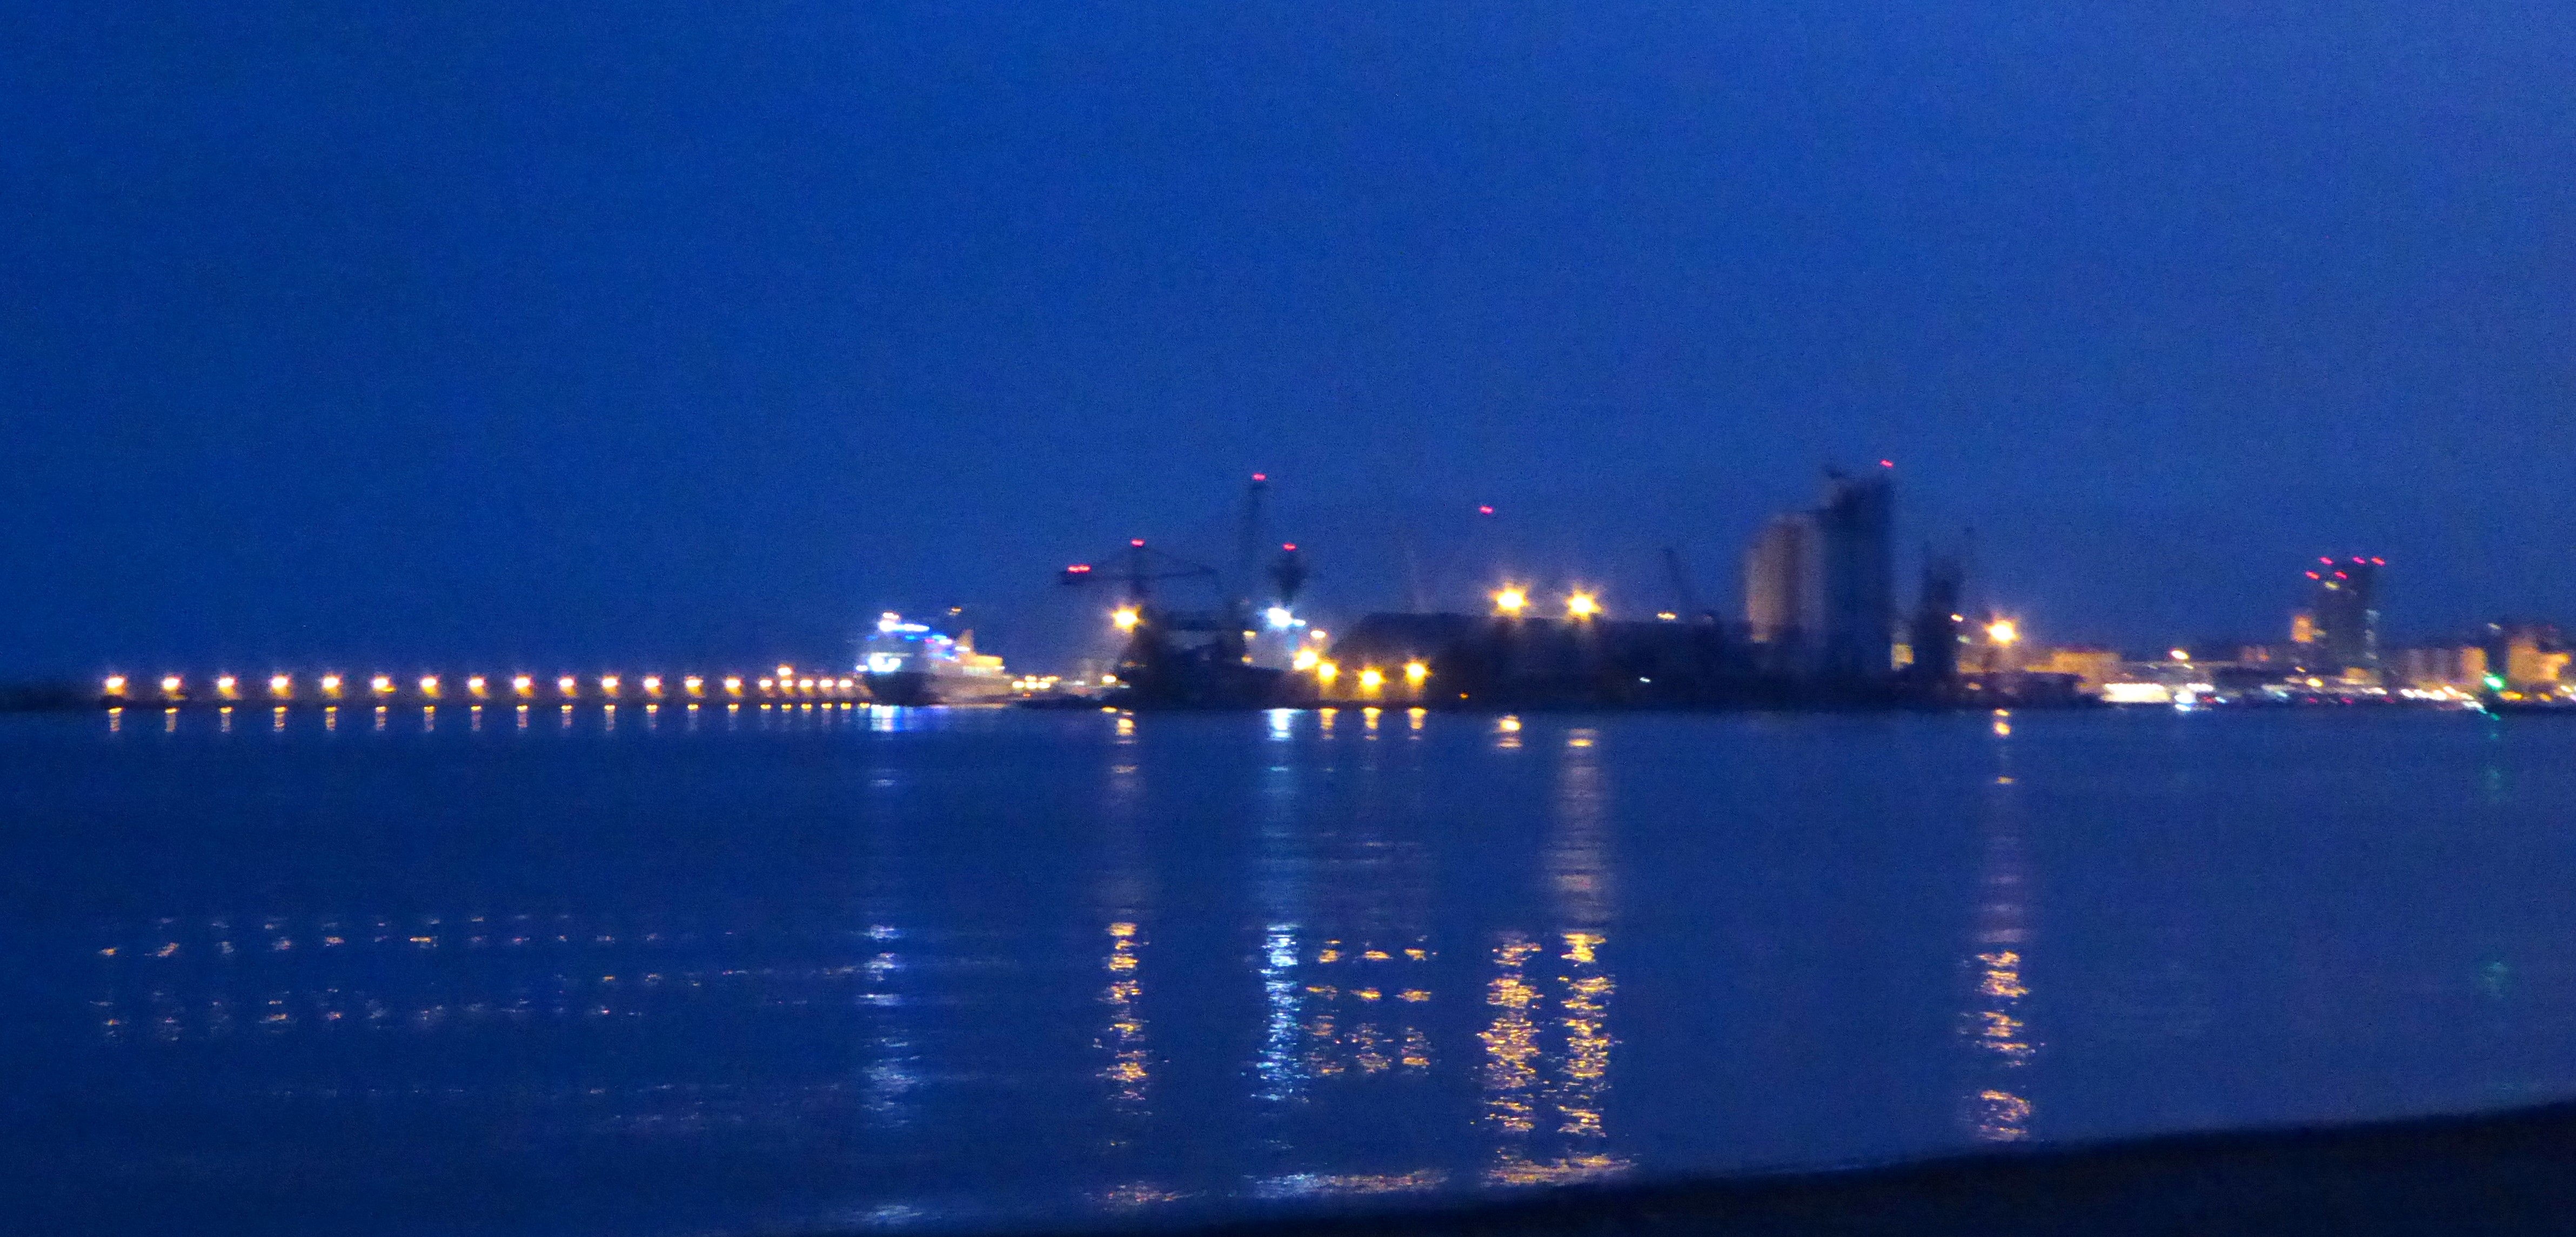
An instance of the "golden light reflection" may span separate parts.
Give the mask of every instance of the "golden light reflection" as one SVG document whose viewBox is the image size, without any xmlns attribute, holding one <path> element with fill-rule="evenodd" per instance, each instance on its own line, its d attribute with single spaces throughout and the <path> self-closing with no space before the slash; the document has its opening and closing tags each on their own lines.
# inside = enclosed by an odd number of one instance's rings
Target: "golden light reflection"
<svg viewBox="0 0 2576 1237">
<path fill-rule="evenodd" d="M 1486 1030 L 1478 1035 L 1486 1054 L 1482 1075 L 1485 1122 L 1508 1135 L 1526 1135 L 1537 1129 L 1538 1029 L 1531 1011 L 1540 998 L 1525 976 L 1526 962 L 1542 948 L 1515 934 L 1507 934 L 1493 954 L 1498 975 L 1487 984 L 1486 1004 L 1496 1010 Z"/>
<path fill-rule="evenodd" d="M 1580 930 L 1561 933 L 1555 1028 L 1564 1046 L 1551 1072 L 1539 1016 L 1547 1000 L 1530 969 L 1547 951 L 1518 933 L 1506 933 L 1492 955 L 1498 974 L 1487 986 L 1486 1004 L 1496 1012 L 1480 1038 L 1486 1052 L 1480 1080 L 1484 1098 L 1483 1122 L 1496 1134 L 1495 1154 L 1483 1177 L 1488 1185 L 1522 1186 L 1566 1184 L 1625 1174 L 1633 1163 L 1609 1152 L 1604 1108 L 1614 1039 L 1608 1028 L 1608 1000 L 1616 986 L 1599 961 L 1604 934 Z"/>
<path fill-rule="evenodd" d="M 1430 960 L 1431 951 L 1419 944 L 1399 952 L 1364 943 L 1348 948 L 1340 940 L 1326 940 L 1311 959 L 1317 968 L 1339 968 L 1347 972 L 1345 982 L 1319 982 L 1336 976 L 1319 975 L 1317 982 L 1272 990 L 1274 1028 L 1294 1018 L 1295 1008 L 1282 999 L 1294 996 L 1309 1014 L 1300 1028 L 1304 1044 L 1293 1075 L 1298 1078 L 1366 1079 L 1381 1075 L 1398 1076 L 1433 1068 L 1431 1037 L 1416 1011 L 1401 1006 L 1427 1003 L 1432 997 L 1422 975 L 1402 968 Z M 1284 968 L 1294 965 L 1293 938 L 1273 935 L 1272 966 L 1264 970 L 1278 983 L 1287 984 Z M 1284 1053 L 1272 1052 L 1272 1060 L 1284 1060 Z"/>
<path fill-rule="evenodd" d="M 1111 977 L 1099 1000 L 1110 1007 L 1110 1019 L 1097 1045 L 1111 1057 L 1100 1075 L 1111 1084 L 1112 1105 L 1123 1110 L 1140 1110 L 1145 1103 L 1152 1072 L 1145 1024 L 1139 1008 L 1141 985 L 1138 973 L 1143 940 L 1135 923 L 1121 921 L 1106 926 L 1111 948 L 1103 960 L 1103 970 Z"/>
<path fill-rule="evenodd" d="M 2036 1059 L 2042 1048 L 2021 1010 L 2031 991 L 2026 979 L 2028 870 L 2023 853 L 2018 800 L 2007 776 L 2000 776 L 1989 797 L 1972 948 L 1966 961 L 1974 986 L 1961 1016 L 1960 1033 L 1971 1047 L 1972 1061 L 1961 1117 L 1971 1136 L 1983 1142 L 2017 1142 L 2029 1138 L 2033 1107 L 2020 1080 L 2022 1071 Z M 1994 721 L 1998 736 L 2008 733 L 2008 721 L 2000 712 Z M 2000 744 L 1995 748 L 1999 763 L 2009 752 Z"/>
</svg>

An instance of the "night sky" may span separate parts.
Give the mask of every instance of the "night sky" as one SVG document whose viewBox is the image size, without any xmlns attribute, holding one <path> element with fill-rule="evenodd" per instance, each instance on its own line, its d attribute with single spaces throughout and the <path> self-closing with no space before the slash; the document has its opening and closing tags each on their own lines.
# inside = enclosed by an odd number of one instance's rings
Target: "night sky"
<svg viewBox="0 0 2576 1237">
<path fill-rule="evenodd" d="M 1707 598 L 1734 607 L 1741 546 L 1766 512 L 1811 500 L 1819 466 L 1895 460 L 1906 554 L 1926 537 L 1976 527 L 1976 596 L 2048 640 L 2280 639 L 2315 554 L 2384 555 L 2387 622 L 2400 639 L 2506 614 L 2576 618 L 2567 482 L 2576 459 L 2576 13 L 2563 3 L 1889 3 L 1135 4 L 9 3 L 0 31 L 0 674 L 520 663 L 534 669 L 835 654 L 878 609 L 966 605 L 1003 653 L 1043 654 L 1098 630 L 1101 598 L 1055 588 L 1054 569 L 1138 537 L 1222 557 L 1247 473 L 1275 479 L 1274 535 L 1311 551 L 1319 619 L 1427 600 L 1468 605 L 1500 574 L 1599 584 L 1615 614 L 1671 607 L 1658 550 L 1680 547 Z"/>
</svg>

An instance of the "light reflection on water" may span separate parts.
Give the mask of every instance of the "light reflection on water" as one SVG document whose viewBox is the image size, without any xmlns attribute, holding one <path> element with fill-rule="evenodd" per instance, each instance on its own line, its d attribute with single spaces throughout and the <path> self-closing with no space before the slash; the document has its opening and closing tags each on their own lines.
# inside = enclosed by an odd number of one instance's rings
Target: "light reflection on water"
<svg viewBox="0 0 2576 1237">
<path fill-rule="evenodd" d="M 2576 861 L 2543 845 L 2576 784 L 2530 733 L 2428 728 L 2441 718 L 2322 734 L 2299 718 L 1479 718 L 1386 709 L 1272 712 L 1234 717 L 727 704 L 725 727 L 655 724 L 660 711 L 586 703 L 532 729 L 438 725 L 430 711 L 337 729 L 336 713 L 299 708 L 228 730 L 212 712 L 3 733 L 26 757 L 6 997 L 26 1032 L 0 1047 L 0 1111 L 65 1114 L 4 1132 L 25 1170 L 86 1174 L 88 1195 L 136 1198 L 129 1220 L 220 1207 L 222 1194 L 125 1190 L 220 1150 L 228 1174 L 308 1181 L 298 1166 L 341 1154 L 417 1169 L 422 1179 L 535 1164 L 551 1231 L 685 1231 L 815 1222 L 976 1226 L 1140 1209 L 1224 1213 L 1396 1194 L 1442 1194 L 1734 1167 L 1810 1163 L 2222 1121 L 2401 1111 L 2576 1087 L 2576 957 L 2545 907 Z M 411 1168 L 331 1188 L 343 1228 L 391 1211 Z M 2409 828 L 2439 835 L 2451 860 L 2439 883 L 2385 841 Z"/>
</svg>

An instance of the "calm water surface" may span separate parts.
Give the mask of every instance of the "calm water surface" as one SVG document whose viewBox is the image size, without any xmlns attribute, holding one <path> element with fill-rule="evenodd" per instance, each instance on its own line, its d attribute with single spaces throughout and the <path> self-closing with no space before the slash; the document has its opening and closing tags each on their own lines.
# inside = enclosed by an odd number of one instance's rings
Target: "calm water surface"
<svg viewBox="0 0 2576 1237">
<path fill-rule="evenodd" d="M 688 1233 L 1128 1224 L 1623 1178 L 1873 1160 L 2002 1142 L 2503 1105 L 2576 1092 L 2576 726 L 2460 715 L 1424 716 L 1351 710 L 1197 717 L 966 711 L 556 713 L 411 710 L 122 716 L 0 721 L 0 1203 L 27 1232 Z"/>
</svg>

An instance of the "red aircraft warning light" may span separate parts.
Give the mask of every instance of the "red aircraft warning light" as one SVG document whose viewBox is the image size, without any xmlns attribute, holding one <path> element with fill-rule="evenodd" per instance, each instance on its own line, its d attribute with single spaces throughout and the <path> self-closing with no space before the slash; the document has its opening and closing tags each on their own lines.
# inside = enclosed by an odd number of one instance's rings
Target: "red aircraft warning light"
<svg viewBox="0 0 2576 1237">
<path fill-rule="evenodd" d="M 1490 516 L 1494 514 L 1494 507 L 1488 504 L 1480 504 L 1478 508 L 1479 515 Z"/>
<path fill-rule="evenodd" d="M 1132 538 L 1130 543 L 1132 547 L 1141 547 L 1145 545 L 1145 540 L 1142 538 Z"/>
<path fill-rule="evenodd" d="M 1092 569 L 1092 565 L 1085 563 L 1078 563 L 1066 567 L 1065 571 L 1070 574 L 1089 573 Z"/>
</svg>

